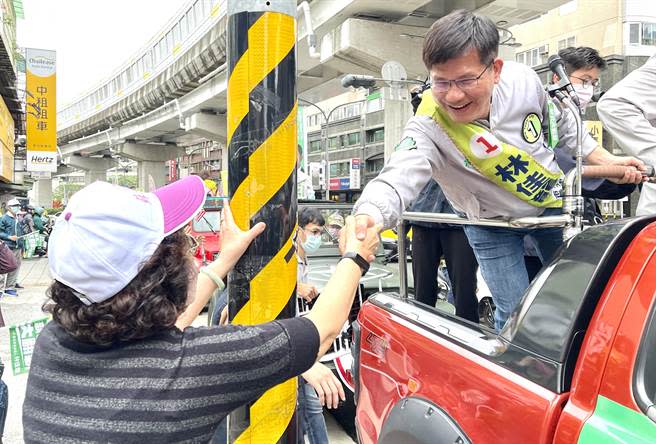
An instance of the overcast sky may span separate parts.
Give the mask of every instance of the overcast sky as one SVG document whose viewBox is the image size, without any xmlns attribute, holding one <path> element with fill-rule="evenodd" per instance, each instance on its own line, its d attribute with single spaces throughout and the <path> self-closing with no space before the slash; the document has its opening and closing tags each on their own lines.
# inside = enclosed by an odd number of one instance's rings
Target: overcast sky
<svg viewBox="0 0 656 444">
<path fill-rule="evenodd" d="M 57 54 L 57 83 L 58 107 L 63 106 L 107 77 L 157 33 L 172 16 L 185 4 L 188 0 L 23 0 L 25 20 L 18 20 L 18 46 L 55 50 Z"/>
</svg>

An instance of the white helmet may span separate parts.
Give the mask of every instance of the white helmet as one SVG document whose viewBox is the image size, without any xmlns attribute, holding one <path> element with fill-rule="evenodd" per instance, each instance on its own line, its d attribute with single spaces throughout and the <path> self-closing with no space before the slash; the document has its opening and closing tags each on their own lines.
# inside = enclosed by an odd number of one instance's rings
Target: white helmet
<svg viewBox="0 0 656 444">
<path fill-rule="evenodd" d="M 20 202 L 17 199 L 13 198 L 7 202 L 7 206 L 21 206 Z"/>
</svg>

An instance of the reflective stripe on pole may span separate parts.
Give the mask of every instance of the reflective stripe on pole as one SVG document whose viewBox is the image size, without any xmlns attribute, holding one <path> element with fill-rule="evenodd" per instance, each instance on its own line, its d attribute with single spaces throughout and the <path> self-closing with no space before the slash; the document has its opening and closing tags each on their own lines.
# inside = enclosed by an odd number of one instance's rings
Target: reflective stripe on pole
<svg viewBox="0 0 656 444">
<path fill-rule="evenodd" d="M 296 191 L 297 123 L 295 42 L 296 38 L 295 20 L 296 4 L 295 0 L 228 0 L 228 49 L 227 129 L 229 165 L 228 179 L 232 210 L 237 225 L 246 230 L 262 220 L 267 226 L 265 232 L 254 241 L 229 277 L 229 317 L 232 323 L 246 325 L 258 324 L 295 315 L 297 264 L 292 238 L 296 227 L 297 210 Z M 231 413 L 229 423 L 229 443 L 271 443 L 295 441 L 297 430 L 295 416 L 297 382 L 294 378 L 271 389 L 251 404 Z M 275 363 L 261 362 L 262 367 Z"/>
</svg>

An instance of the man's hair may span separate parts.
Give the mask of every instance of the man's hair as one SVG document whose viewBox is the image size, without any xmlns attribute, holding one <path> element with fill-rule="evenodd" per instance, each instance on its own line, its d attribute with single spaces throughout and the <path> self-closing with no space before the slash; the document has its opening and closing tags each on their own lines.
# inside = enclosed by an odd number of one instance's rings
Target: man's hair
<svg viewBox="0 0 656 444">
<path fill-rule="evenodd" d="M 298 214 L 298 222 L 300 227 L 303 228 L 309 224 L 313 223 L 319 226 L 325 226 L 325 220 L 320 211 L 315 208 L 305 207 L 301 208 Z"/>
<path fill-rule="evenodd" d="M 139 273 L 124 289 L 114 296 L 102 302 L 85 305 L 75 294 L 74 290 L 60 282 L 54 281 L 47 291 L 50 300 L 44 304 L 43 310 L 52 314 L 53 320 L 79 341 L 103 346 L 150 337 L 160 332 L 173 328 L 179 315 L 186 307 L 188 289 L 193 270 L 193 263 L 188 255 L 189 244 L 183 231 L 179 230 L 165 238 L 148 261 L 143 264 Z"/>
<path fill-rule="evenodd" d="M 598 50 L 588 47 L 569 47 L 561 50 L 558 53 L 564 63 L 566 71 L 569 74 L 580 69 L 588 69 L 597 68 L 600 70 L 605 70 L 607 66 L 606 62 L 599 54 Z"/>
<path fill-rule="evenodd" d="M 470 49 L 477 49 L 482 65 L 489 65 L 498 54 L 499 38 L 499 33 L 493 21 L 484 16 L 478 15 L 466 10 L 457 10 L 435 21 L 425 36 L 422 56 L 425 65 L 429 71 L 434 64 L 440 64 L 461 56 Z"/>
</svg>

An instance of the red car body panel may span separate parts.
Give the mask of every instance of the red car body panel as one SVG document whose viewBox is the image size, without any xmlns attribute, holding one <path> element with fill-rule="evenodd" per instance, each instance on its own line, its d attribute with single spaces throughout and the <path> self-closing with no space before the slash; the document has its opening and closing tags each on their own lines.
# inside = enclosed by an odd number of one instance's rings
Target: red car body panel
<svg viewBox="0 0 656 444">
<path fill-rule="evenodd" d="M 364 304 L 358 318 L 361 328 L 358 405 L 356 418 L 362 443 L 374 443 L 379 436 L 391 409 L 402 397 L 413 396 L 433 401 L 451 417 L 474 443 L 576 443 L 585 422 L 594 412 L 598 396 L 601 395 L 636 411 L 640 411 L 632 394 L 634 368 L 646 322 L 655 300 L 656 284 L 656 222 L 642 229 L 633 240 L 616 266 L 596 307 L 586 331 L 572 379 L 570 392 L 554 393 L 436 334 L 430 332 L 371 303 Z"/>
<path fill-rule="evenodd" d="M 656 285 L 653 275 L 656 264 L 654 254 L 656 250 L 656 226 L 650 225 L 635 238 L 618 264 L 598 304 L 584 340 L 573 378 L 570 400 L 565 407 L 557 429 L 555 443 L 571 443 L 576 441 L 586 420 L 593 414 L 599 394 L 638 411 L 630 390 L 635 359 L 640 339 L 654 296 Z"/>
<path fill-rule="evenodd" d="M 627 305 L 610 353 L 608 364 L 604 373 L 600 394 L 636 411 L 640 410 L 634 399 L 632 392 L 632 387 L 634 376 L 634 366 L 636 362 L 640 344 L 656 293 L 656 226 L 652 225 L 642 231 L 635 241 L 635 260 L 631 261 L 626 275 L 618 278 L 624 280 L 633 279 L 635 284 Z"/>
<path fill-rule="evenodd" d="M 362 331 L 370 332 L 362 337 L 360 359 L 360 380 L 367 383 L 360 386 L 356 419 L 361 430 L 360 437 L 363 443 L 373 443 L 372 437 L 378 437 L 389 412 L 399 399 L 411 395 L 430 400 L 439 400 L 439 404 L 459 425 L 474 443 L 509 443 L 520 442 L 543 443 L 551 441 L 561 407 L 567 399 L 567 395 L 559 395 L 524 379 L 509 371 L 436 335 L 427 332 L 371 304 L 365 304 L 359 315 Z M 551 430 L 547 437 L 544 430 Z M 395 338 L 403 338 L 402 344 Z"/>
</svg>

